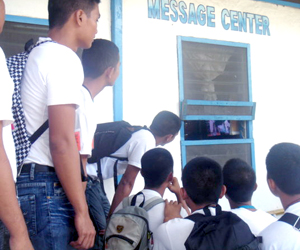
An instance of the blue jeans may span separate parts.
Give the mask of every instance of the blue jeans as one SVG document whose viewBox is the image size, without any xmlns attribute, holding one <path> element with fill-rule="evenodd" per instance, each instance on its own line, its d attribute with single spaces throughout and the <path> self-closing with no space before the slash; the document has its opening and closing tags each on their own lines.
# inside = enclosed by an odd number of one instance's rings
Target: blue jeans
<svg viewBox="0 0 300 250">
<path fill-rule="evenodd" d="M 95 240 L 95 244 L 93 248 L 91 249 L 103 249 L 104 244 L 103 240 L 104 236 L 103 234 L 99 234 L 99 231 L 102 230 L 106 229 L 106 221 L 108 213 L 110 208 L 110 204 L 104 192 L 101 187 L 100 182 L 100 181 L 97 177 L 93 177 L 89 176 L 87 185 L 86 190 L 86 197 L 88 205 L 91 218 L 93 218 L 94 224 L 97 232 Z"/>
<path fill-rule="evenodd" d="M 0 250 L 7 250 L 11 249 L 9 247 L 9 233 L 6 227 L 5 226 L 1 220 L 0 223 Z"/>
<path fill-rule="evenodd" d="M 22 173 L 17 179 L 17 193 L 19 197 L 20 204 L 33 246 L 37 250 L 70 250 L 74 248 L 69 245 L 70 242 L 77 239 L 77 235 L 74 223 L 74 210 L 65 193 L 55 172 L 41 172 L 35 173 L 32 170 L 31 173 Z"/>
</svg>

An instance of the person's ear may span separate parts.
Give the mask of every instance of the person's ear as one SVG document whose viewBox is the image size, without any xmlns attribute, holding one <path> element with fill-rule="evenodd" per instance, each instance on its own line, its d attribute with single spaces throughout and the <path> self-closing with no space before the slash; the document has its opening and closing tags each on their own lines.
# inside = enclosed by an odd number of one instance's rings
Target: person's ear
<svg viewBox="0 0 300 250">
<path fill-rule="evenodd" d="M 74 14 L 76 22 L 79 26 L 81 26 L 85 17 L 85 13 L 84 11 L 80 9 L 81 10 L 77 10 Z"/>
<path fill-rule="evenodd" d="M 274 180 L 270 178 L 267 179 L 268 185 L 270 190 L 273 194 L 274 195 L 278 197 L 279 195 L 278 188 Z"/>
<path fill-rule="evenodd" d="M 167 180 L 168 182 L 172 182 L 173 180 L 173 172 L 172 172 L 168 175 Z"/>
<path fill-rule="evenodd" d="M 111 67 L 109 67 L 105 70 L 105 74 L 108 79 L 111 79 L 114 73 L 115 68 Z"/>
<path fill-rule="evenodd" d="M 256 182 L 253 190 L 253 192 L 257 190 L 258 184 Z"/>
<path fill-rule="evenodd" d="M 180 193 L 184 201 L 185 200 L 189 198 L 189 197 L 185 189 L 183 188 L 184 187 L 180 188 Z"/>
<path fill-rule="evenodd" d="M 226 193 L 226 186 L 224 185 L 222 185 L 221 192 L 219 196 L 219 199 L 223 198 L 223 197 Z"/>
</svg>

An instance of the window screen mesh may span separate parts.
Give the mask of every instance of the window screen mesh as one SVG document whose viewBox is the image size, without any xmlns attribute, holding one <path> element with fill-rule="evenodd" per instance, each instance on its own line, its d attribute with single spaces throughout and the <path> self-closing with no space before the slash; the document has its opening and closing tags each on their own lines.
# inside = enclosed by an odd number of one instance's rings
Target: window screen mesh
<svg viewBox="0 0 300 250">
<path fill-rule="evenodd" d="M 247 65 L 247 52 L 246 48 L 234 47 L 227 46 L 193 42 L 188 42 L 184 41 L 182 44 L 183 70 L 184 86 L 184 99 L 197 100 L 224 101 L 249 101 Z"/>
</svg>

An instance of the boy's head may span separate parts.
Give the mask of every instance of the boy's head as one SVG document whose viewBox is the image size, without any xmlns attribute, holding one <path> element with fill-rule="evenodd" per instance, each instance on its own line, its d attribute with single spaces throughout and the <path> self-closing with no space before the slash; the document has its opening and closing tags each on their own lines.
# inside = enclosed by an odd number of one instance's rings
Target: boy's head
<svg viewBox="0 0 300 250">
<path fill-rule="evenodd" d="M 65 25 L 71 21 L 72 26 L 70 26 L 69 33 L 64 32 L 65 35 L 72 38 L 72 40 L 78 47 L 83 48 L 89 48 L 97 32 L 97 23 L 100 16 L 98 5 L 100 2 L 100 0 L 49 0 L 48 4 L 49 24 L 49 29 L 54 31 L 54 29 L 58 30 L 62 29 Z"/>
<path fill-rule="evenodd" d="M 267 174 L 268 182 L 271 178 L 275 182 L 276 186 L 284 193 L 290 196 L 300 194 L 300 146 L 292 143 L 280 143 L 273 146 L 270 150 L 266 158 Z"/>
<path fill-rule="evenodd" d="M 173 165 L 173 159 L 171 154 L 166 149 L 160 148 L 156 148 L 150 150 L 145 153 L 141 159 L 141 164 L 142 166 L 141 173 L 144 178 L 145 182 L 145 187 L 150 188 L 159 188 L 164 182 L 168 181 L 172 181 Z M 170 178 L 170 180 L 167 179 Z"/>
<path fill-rule="evenodd" d="M 150 129 L 155 136 L 158 137 L 165 137 L 164 140 L 158 145 L 164 145 L 170 142 L 175 138 L 179 131 L 181 126 L 181 120 L 178 116 L 171 112 L 167 111 L 160 111 L 154 118 L 150 127 Z"/>
<path fill-rule="evenodd" d="M 184 187 L 185 191 L 194 204 L 198 205 L 211 204 L 216 204 L 221 194 L 222 189 L 223 185 L 223 180 L 221 166 L 215 161 L 209 158 L 203 157 L 196 157 L 187 163 L 183 170 L 182 177 L 183 189 Z"/>
<path fill-rule="evenodd" d="M 237 203 L 246 202 L 250 201 L 252 197 L 253 192 L 255 191 L 256 185 L 256 177 L 253 168 L 244 161 L 240 159 L 236 158 L 237 159 L 232 159 L 226 162 L 223 169 L 223 174 L 224 184 L 226 187 L 226 194 L 232 201 Z"/>
<path fill-rule="evenodd" d="M 119 50 L 117 46 L 113 42 L 103 39 L 95 39 L 92 44 L 91 48 L 83 50 L 82 57 L 82 62 L 85 78 L 95 79 L 103 75 L 106 70 L 108 70 L 112 73 L 111 82 L 107 83 L 112 86 L 119 74 L 119 68 L 120 64 L 119 59 Z"/>
</svg>

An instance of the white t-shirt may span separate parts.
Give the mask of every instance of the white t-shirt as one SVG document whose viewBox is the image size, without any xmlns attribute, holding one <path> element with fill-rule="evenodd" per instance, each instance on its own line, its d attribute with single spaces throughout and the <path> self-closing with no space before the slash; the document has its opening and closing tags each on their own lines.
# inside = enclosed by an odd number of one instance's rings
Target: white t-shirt
<svg viewBox="0 0 300 250">
<path fill-rule="evenodd" d="M 163 202 L 156 205 L 148 211 L 149 221 L 149 230 L 153 232 L 157 227 L 163 223 L 164 219 L 164 213 L 165 203 Z M 149 200 L 154 197 L 160 197 L 161 199 L 161 195 L 157 192 L 153 190 L 148 189 L 144 189 L 142 192 L 145 196 L 145 202 Z M 140 205 L 143 200 L 143 196 L 142 195 L 138 195 L 136 203 L 136 205 Z M 181 215 L 184 219 L 184 217 L 188 216 L 187 212 L 182 207 L 181 213 Z M 116 212 L 121 209 L 123 208 L 123 202 L 121 202 L 115 210 L 114 212 Z"/>
<path fill-rule="evenodd" d="M 81 102 L 79 107 L 76 111 L 76 117 L 75 130 L 76 138 L 79 139 L 79 151 L 81 155 L 86 155 L 90 156 L 91 154 L 94 135 L 96 129 L 97 123 L 96 118 L 95 120 L 96 114 L 94 102 L 88 89 L 84 86 L 82 86 L 81 89 Z"/>
<path fill-rule="evenodd" d="M 12 136 L 11 125 L 13 122 L 12 109 L 11 111 L 12 105 L 12 96 L 14 88 L 14 84 L 9 74 L 6 63 L 5 56 L 1 47 L 0 48 L 0 121 L 3 121 L 3 132 L 2 130 L 4 148 L 10 163 L 12 170 L 14 180 L 16 180 L 16 174 L 17 170 L 16 165 L 15 151 L 14 144 Z"/>
<path fill-rule="evenodd" d="M 21 87 L 21 96 L 24 109 L 25 119 L 28 134 L 31 135 L 48 119 L 48 106 L 72 104 L 79 105 L 80 95 L 80 89 L 83 83 L 84 77 L 81 62 L 76 53 L 66 46 L 52 42 L 46 42 L 33 49 L 29 56 L 23 75 Z M 46 130 L 32 146 L 30 151 L 24 163 L 36 163 L 50 166 L 54 166 L 50 152 L 49 141 L 49 130 Z M 40 40 L 52 40 L 49 38 L 40 38 Z"/>
<path fill-rule="evenodd" d="M 271 250 L 300 250 L 300 231 L 295 229 L 289 224 L 285 222 L 277 221 L 270 225 L 259 234 L 263 237 L 262 249 Z M 297 203 L 292 205 L 284 212 L 294 214 L 300 217 L 300 201 Z"/>
<path fill-rule="evenodd" d="M 140 169 L 141 167 L 141 159 L 144 153 L 150 149 L 155 148 L 156 144 L 155 139 L 153 135 L 149 130 L 142 129 L 132 134 L 132 137 L 119 149 L 112 155 L 118 157 L 128 158 L 128 162 L 126 161 L 119 161 L 117 165 L 117 175 L 125 174 L 124 173 L 128 165 L 134 166 Z M 108 179 L 113 177 L 113 167 L 116 160 L 115 158 L 104 157 L 101 161 L 101 167 L 103 179 Z M 97 176 L 97 164 L 96 163 L 92 164 L 87 164 L 87 174 Z"/>
<path fill-rule="evenodd" d="M 273 216 L 269 214 L 264 211 L 258 209 L 255 211 L 251 211 L 245 208 L 237 208 L 235 209 L 230 210 L 237 215 L 243 220 L 247 223 L 251 231 L 254 235 L 257 235 L 264 229 L 276 220 L 277 219 Z"/>
<path fill-rule="evenodd" d="M 195 223 L 191 220 L 187 219 L 177 218 L 169 221 L 160 225 L 154 232 L 153 239 L 154 237 L 154 250 L 184 250 L 186 249 L 184 245 L 185 242 L 191 233 Z M 216 211 L 214 207 L 209 207 L 212 216 L 216 216 Z M 193 214 L 196 213 L 204 214 L 203 209 L 193 211 Z"/>
</svg>

